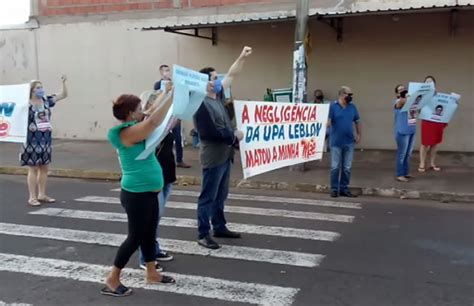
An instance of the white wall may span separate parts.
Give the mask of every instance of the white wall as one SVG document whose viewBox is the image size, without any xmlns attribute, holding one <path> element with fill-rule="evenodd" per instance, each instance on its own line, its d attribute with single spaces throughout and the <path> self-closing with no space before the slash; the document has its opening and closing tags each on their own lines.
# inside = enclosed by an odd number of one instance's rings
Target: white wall
<svg viewBox="0 0 474 306">
<path fill-rule="evenodd" d="M 69 76 L 69 98 L 56 108 L 53 117 L 56 138 L 105 139 L 107 130 L 115 123 L 111 111 L 111 101 L 121 93 L 139 93 L 150 88 L 158 77 L 158 66 L 163 63 L 176 63 L 196 69 L 211 65 L 224 73 L 245 45 L 251 45 L 255 53 L 247 62 L 243 73 L 235 82 L 233 89 L 235 98 L 261 100 L 267 87 L 276 88 L 291 86 L 292 78 L 291 68 L 294 28 L 294 22 L 223 27 L 219 29 L 219 45 L 213 47 L 209 41 L 157 31 L 142 32 L 133 28 L 160 24 L 164 19 L 128 20 L 46 24 L 35 30 L 0 31 L 0 84 L 10 84 L 24 82 L 39 77 L 49 92 L 59 90 L 61 73 Z M 440 91 L 457 92 L 463 96 L 460 108 L 447 130 L 443 150 L 474 152 L 474 104 L 474 22 L 474 10 L 460 12 L 458 34 L 454 37 L 449 36 L 449 13 L 430 13 L 401 15 L 399 22 L 394 22 L 390 15 L 379 16 L 349 17 L 345 19 L 344 42 L 336 43 L 335 31 L 315 19 L 309 24 L 314 42 L 309 71 L 309 92 L 321 87 L 329 98 L 335 98 L 339 86 L 345 84 L 353 87 L 356 102 L 361 112 L 364 134 L 362 146 L 366 148 L 393 149 L 392 125 L 393 119 L 391 104 L 394 85 L 422 79 L 427 74 L 436 75 Z"/>
</svg>

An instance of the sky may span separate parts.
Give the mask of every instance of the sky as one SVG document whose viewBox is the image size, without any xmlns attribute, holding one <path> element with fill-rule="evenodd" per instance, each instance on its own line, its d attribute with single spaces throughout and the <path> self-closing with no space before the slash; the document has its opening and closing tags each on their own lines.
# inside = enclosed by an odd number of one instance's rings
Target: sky
<svg viewBox="0 0 474 306">
<path fill-rule="evenodd" d="M 20 24 L 27 22 L 29 18 L 30 12 L 30 0 L 0 0 L 0 26 Z"/>
</svg>

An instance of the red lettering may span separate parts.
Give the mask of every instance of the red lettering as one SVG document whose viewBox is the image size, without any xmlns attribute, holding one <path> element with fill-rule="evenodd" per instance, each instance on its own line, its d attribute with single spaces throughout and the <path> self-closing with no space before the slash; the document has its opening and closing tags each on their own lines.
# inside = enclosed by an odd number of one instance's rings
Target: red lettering
<svg viewBox="0 0 474 306">
<path fill-rule="evenodd" d="M 249 118 L 248 112 L 248 108 L 247 105 L 244 105 L 244 108 L 242 114 L 242 124 L 249 123 L 250 123 Z"/>
<path fill-rule="evenodd" d="M 250 168 L 254 167 L 255 161 L 255 159 L 252 153 L 252 151 L 247 151 L 245 152 L 246 156 L 246 168 Z"/>
<path fill-rule="evenodd" d="M 255 123 L 263 122 L 262 121 L 262 107 L 258 105 L 255 105 L 255 109 L 254 118 Z"/>
</svg>

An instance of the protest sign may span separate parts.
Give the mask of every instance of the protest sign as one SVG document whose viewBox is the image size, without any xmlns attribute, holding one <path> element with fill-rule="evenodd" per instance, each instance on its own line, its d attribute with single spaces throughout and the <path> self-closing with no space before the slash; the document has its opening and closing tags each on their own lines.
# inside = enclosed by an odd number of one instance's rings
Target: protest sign
<svg viewBox="0 0 474 306">
<path fill-rule="evenodd" d="M 431 100 L 429 103 L 422 108 L 419 118 L 425 120 L 435 122 L 445 123 L 449 123 L 452 117 L 458 108 L 459 102 L 461 96 L 455 93 L 449 94 L 441 93 L 437 93 Z"/>
<path fill-rule="evenodd" d="M 408 89 L 408 96 L 407 101 L 401 110 L 402 112 L 411 111 L 415 111 L 423 108 L 426 104 L 430 102 L 435 93 L 434 83 L 422 83 L 410 82 Z"/>
<path fill-rule="evenodd" d="M 164 120 L 152 133 L 145 141 L 145 149 L 139 155 L 135 160 L 142 160 L 147 158 L 150 154 L 154 153 L 156 148 L 163 140 L 172 128 L 175 121 L 173 114 L 173 105 L 171 105 L 166 115 Z M 166 99 L 171 99 L 171 95 L 168 95 L 165 99 L 163 103 L 166 103 Z"/>
<path fill-rule="evenodd" d="M 178 118 L 184 120 L 192 120 L 194 113 L 197 111 L 207 94 L 207 85 L 209 81 L 209 78 L 207 74 L 200 73 L 174 64 L 173 69 L 174 98 L 173 100 L 173 115 Z"/>
<path fill-rule="evenodd" d="M 243 101 L 235 101 L 234 104 L 237 124 L 237 128 L 244 133 L 244 138 L 240 143 L 240 149 L 244 178 L 253 176 L 276 169 L 314 160 L 321 159 L 323 150 L 330 105 L 261 102 Z"/>
<path fill-rule="evenodd" d="M 0 86 L 0 141 L 5 142 L 10 142 L 25 143 L 27 136 L 29 104 L 30 84 L 19 84 L 17 85 L 4 85 Z"/>
</svg>

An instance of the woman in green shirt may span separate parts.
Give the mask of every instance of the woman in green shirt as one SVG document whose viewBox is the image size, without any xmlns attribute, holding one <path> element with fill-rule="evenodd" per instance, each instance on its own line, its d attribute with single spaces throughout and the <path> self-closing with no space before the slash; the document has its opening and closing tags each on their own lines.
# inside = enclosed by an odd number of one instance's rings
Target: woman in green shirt
<svg viewBox="0 0 474 306">
<path fill-rule="evenodd" d="M 132 290 L 120 283 L 120 273 L 136 250 L 141 247 L 146 264 L 146 283 L 175 283 L 174 279 L 156 272 L 155 234 L 158 220 L 158 194 L 163 187 L 163 180 L 162 169 L 154 154 L 150 154 L 146 159 L 136 160 L 137 156 L 145 149 L 145 139 L 164 121 L 166 114 L 172 103 L 172 96 L 164 94 L 156 99 L 166 99 L 162 107 L 153 109 L 145 121 L 141 101 L 136 95 L 120 95 L 113 105 L 113 113 L 115 118 L 122 122 L 108 131 L 108 139 L 117 150 L 122 173 L 120 201 L 127 214 L 128 222 L 128 236 L 119 248 L 111 271 L 106 279 L 106 287 L 101 290 L 101 294 L 116 296 L 126 296 L 131 294 Z"/>
</svg>

